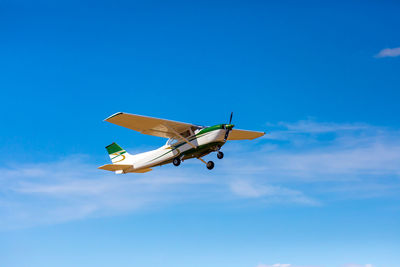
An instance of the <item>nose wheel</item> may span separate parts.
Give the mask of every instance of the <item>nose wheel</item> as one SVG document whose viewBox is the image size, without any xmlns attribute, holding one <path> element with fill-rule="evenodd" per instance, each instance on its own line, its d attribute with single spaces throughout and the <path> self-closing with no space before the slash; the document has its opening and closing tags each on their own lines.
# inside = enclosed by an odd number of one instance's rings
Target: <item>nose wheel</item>
<svg viewBox="0 0 400 267">
<path fill-rule="evenodd" d="M 218 151 L 217 156 L 218 159 L 222 159 L 224 157 L 224 153 L 220 151 Z"/>
</svg>

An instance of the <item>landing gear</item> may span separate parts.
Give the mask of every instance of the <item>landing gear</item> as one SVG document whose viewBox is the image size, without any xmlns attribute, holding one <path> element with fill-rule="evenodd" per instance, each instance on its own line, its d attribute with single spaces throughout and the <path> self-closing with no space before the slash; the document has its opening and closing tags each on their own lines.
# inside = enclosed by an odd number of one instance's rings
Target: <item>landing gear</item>
<svg viewBox="0 0 400 267">
<path fill-rule="evenodd" d="M 212 161 L 208 161 L 206 165 L 208 167 L 206 168 L 210 170 L 214 168 L 214 162 Z"/>
<path fill-rule="evenodd" d="M 173 161 L 173 163 L 175 166 L 179 166 L 181 162 L 180 158 L 174 158 Z"/>
<path fill-rule="evenodd" d="M 217 156 L 218 159 L 222 159 L 224 157 L 224 153 L 220 151 L 218 151 Z"/>
</svg>

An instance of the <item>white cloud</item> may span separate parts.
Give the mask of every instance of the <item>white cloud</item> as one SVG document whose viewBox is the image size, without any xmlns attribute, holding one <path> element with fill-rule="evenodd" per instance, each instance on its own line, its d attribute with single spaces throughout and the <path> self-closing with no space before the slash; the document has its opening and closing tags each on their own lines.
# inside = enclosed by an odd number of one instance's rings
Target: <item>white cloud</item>
<svg viewBox="0 0 400 267">
<path fill-rule="evenodd" d="M 400 135 L 399 131 L 359 124 L 336 124 L 308 122 L 302 121 L 295 124 L 281 123 L 271 129 L 272 133 L 277 132 L 282 133 L 266 139 L 277 146 L 269 146 L 267 151 L 254 151 L 250 157 L 248 153 L 244 156 L 252 160 L 236 157 L 229 168 L 234 168 L 240 171 L 267 172 L 269 177 L 274 176 L 304 180 L 321 180 L 325 181 L 331 179 L 337 180 L 343 179 L 347 180 L 363 174 L 384 176 L 393 175 L 398 176 L 400 172 Z M 255 166 L 262 166 L 262 168 L 252 168 Z"/>
<path fill-rule="evenodd" d="M 342 267 L 373 267 L 373 265 L 371 264 L 359 265 L 361 264 L 347 264 Z"/>
<path fill-rule="evenodd" d="M 351 123 L 353 124 L 347 123 L 328 123 L 326 122 L 318 123 L 312 120 L 302 120 L 295 123 L 289 123 L 281 122 L 277 125 L 282 126 L 287 130 L 292 133 L 323 133 L 332 132 L 349 131 L 362 130 L 372 127 L 365 124 L 357 123 Z"/>
<path fill-rule="evenodd" d="M 264 197 L 276 186 L 284 186 L 303 194 L 309 199 L 318 202 L 322 202 L 314 196 L 322 194 L 324 198 L 328 197 L 341 198 L 369 198 L 384 197 L 396 198 L 400 192 L 400 184 L 398 183 L 400 175 L 400 132 L 396 129 L 392 129 L 359 123 L 350 124 L 328 123 L 318 123 L 314 121 L 302 121 L 295 123 L 280 123 L 268 126 L 272 136 L 258 143 L 254 142 L 236 147 L 230 146 L 231 150 L 227 154 L 236 154 L 229 160 L 222 163 L 225 172 L 235 173 L 235 177 L 245 176 L 246 183 L 250 181 L 253 187 L 243 182 L 240 186 L 232 184 L 230 188 L 242 197 Z M 275 190 L 278 196 L 279 190 Z"/>
<path fill-rule="evenodd" d="M 387 48 L 380 51 L 376 56 L 378 58 L 391 57 L 395 57 L 400 56 L 400 47 L 395 47 L 397 48 Z"/>
<path fill-rule="evenodd" d="M 158 168 L 152 172 L 144 174 L 137 174 L 117 175 L 96 169 L 95 165 L 84 163 L 88 158 L 76 156 L 54 162 L 31 164 L 19 164 L 12 167 L 0 169 L 0 218 L 0 228 L 15 227 L 22 227 L 40 224 L 51 224 L 90 217 L 105 216 L 130 212 L 140 209 L 156 207 L 176 202 L 199 201 L 218 201 L 223 196 L 230 198 L 242 197 L 244 191 L 236 187 L 231 190 L 230 185 L 232 181 L 229 174 L 211 173 L 200 164 L 188 165 L 181 168 L 169 167 Z M 263 191 L 260 196 L 278 202 L 297 202 L 307 205 L 311 203 L 304 194 L 281 187 L 271 187 L 267 195 L 268 185 L 262 185 Z M 193 168 L 203 168 L 203 174 L 193 174 Z"/>
<path fill-rule="evenodd" d="M 5 228 L 12 226 L 18 227 L 61 222 L 89 217 L 118 214 L 156 205 L 178 201 L 182 198 L 186 200 L 197 197 L 186 189 L 194 186 L 209 183 L 208 177 L 195 178 L 172 171 L 169 176 L 162 172 L 146 175 L 116 175 L 97 170 L 95 165 L 84 163 L 86 159 L 74 157 L 54 162 L 34 164 L 26 164 L 0 169 L 1 176 L 0 181 L 0 227 Z"/>
<path fill-rule="evenodd" d="M 300 191 L 290 189 L 278 186 L 274 186 L 265 184 L 258 184 L 253 182 L 249 180 L 242 180 L 235 180 L 230 183 L 230 187 L 232 191 L 239 196 L 247 198 L 260 198 L 262 197 L 267 199 L 271 202 L 284 202 L 304 204 L 311 205 L 319 205 L 319 202 L 311 198 L 306 196 Z"/>
<path fill-rule="evenodd" d="M 307 266 L 301 266 L 289 264 L 284 264 L 278 263 L 276 264 L 269 265 L 267 264 L 260 264 L 256 266 L 258 267 L 307 267 Z M 343 267 L 373 267 L 373 265 L 371 264 L 359 265 L 361 264 L 347 264 L 342 266 Z M 313 267 L 316 267 L 314 264 Z M 313 266 L 309 266 L 308 267 L 312 267 Z"/>
<path fill-rule="evenodd" d="M 300 266 L 299 265 L 285 264 L 278 263 L 270 265 L 266 264 L 260 264 L 256 266 L 259 267 L 318 267 L 315 265 L 311 265 L 313 266 L 309 265 L 305 266 L 304 265 Z M 369 267 L 368 265 L 367 267 Z"/>
</svg>

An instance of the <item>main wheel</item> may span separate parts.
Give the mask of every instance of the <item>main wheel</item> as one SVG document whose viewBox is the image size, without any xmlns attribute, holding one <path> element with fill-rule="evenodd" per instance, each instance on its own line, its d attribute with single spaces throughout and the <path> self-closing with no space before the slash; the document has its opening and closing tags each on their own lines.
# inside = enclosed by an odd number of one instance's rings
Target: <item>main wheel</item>
<svg viewBox="0 0 400 267">
<path fill-rule="evenodd" d="M 214 162 L 212 161 L 208 161 L 206 166 L 208 166 L 206 167 L 210 170 L 214 168 Z"/>
<path fill-rule="evenodd" d="M 182 161 L 178 158 L 174 158 L 173 160 L 173 164 L 176 166 L 179 166 L 181 162 Z"/>
<path fill-rule="evenodd" d="M 217 156 L 218 159 L 222 159 L 224 157 L 224 153 L 220 151 L 218 151 Z"/>
</svg>

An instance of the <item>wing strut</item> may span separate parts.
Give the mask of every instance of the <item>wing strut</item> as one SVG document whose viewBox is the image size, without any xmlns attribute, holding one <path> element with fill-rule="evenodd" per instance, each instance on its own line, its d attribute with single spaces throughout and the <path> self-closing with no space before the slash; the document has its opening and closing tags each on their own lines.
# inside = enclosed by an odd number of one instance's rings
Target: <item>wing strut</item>
<svg viewBox="0 0 400 267">
<path fill-rule="evenodd" d="M 178 139 L 179 138 L 182 139 L 187 143 L 194 148 L 196 148 L 198 147 L 193 144 L 189 142 L 189 140 L 184 137 L 177 132 L 172 128 L 165 124 L 162 125 L 164 126 L 174 133 Z"/>
</svg>

